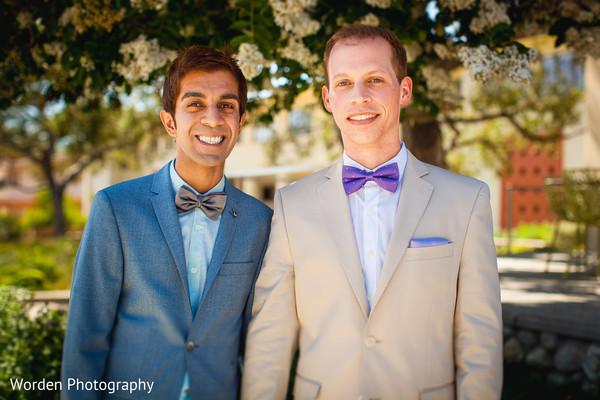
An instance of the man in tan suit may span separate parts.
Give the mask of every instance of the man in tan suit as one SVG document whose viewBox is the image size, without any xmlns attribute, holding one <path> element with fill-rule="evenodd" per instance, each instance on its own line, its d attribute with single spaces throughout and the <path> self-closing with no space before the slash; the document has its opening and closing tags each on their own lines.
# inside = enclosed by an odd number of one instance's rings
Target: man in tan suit
<svg viewBox="0 0 600 400">
<path fill-rule="evenodd" d="M 267 253 L 256 285 L 253 312 L 247 340 L 242 389 L 242 399 L 285 399 L 293 356 L 299 350 L 293 393 L 297 399 L 499 399 L 502 385 L 502 329 L 500 295 L 488 189 L 485 183 L 419 162 L 399 140 L 399 110 L 411 100 L 412 81 L 406 74 L 406 53 L 395 34 L 383 29 L 356 25 L 343 28 L 328 41 L 325 56 L 326 81 L 321 93 L 326 109 L 331 112 L 341 132 L 345 150 L 340 162 L 279 190 L 275 197 L 275 210 Z"/>
</svg>

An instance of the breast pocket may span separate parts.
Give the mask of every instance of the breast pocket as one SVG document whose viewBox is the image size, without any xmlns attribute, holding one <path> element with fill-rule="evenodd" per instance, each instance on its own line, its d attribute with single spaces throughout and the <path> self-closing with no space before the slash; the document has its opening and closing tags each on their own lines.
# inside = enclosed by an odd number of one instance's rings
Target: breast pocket
<svg viewBox="0 0 600 400">
<path fill-rule="evenodd" d="M 405 259 L 406 261 L 427 260 L 432 260 L 450 257 L 454 256 L 454 243 L 451 242 L 447 244 L 438 246 L 427 247 L 413 248 L 409 248 L 406 250 Z"/>
<path fill-rule="evenodd" d="M 237 313 L 242 311 L 248 299 L 249 294 L 252 287 L 257 266 L 257 262 L 245 262 L 241 263 L 223 263 L 220 268 L 207 294 L 205 302 L 207 308 L 232 311 Z"/>
</svg>

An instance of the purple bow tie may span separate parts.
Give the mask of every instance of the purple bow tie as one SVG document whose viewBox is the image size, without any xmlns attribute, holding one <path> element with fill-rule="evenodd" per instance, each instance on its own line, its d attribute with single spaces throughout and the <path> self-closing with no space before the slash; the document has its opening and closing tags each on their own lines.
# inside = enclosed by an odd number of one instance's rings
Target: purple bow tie
<svg viewBox="0 0 600 400">
<path fill-rule="evenodd" d="M 395 192 L 398 186 L 399 174 L 397 163 L 392 163 L 379 168 L 374 171 L 369 172 L 350 166 L 344 166 L 342 173 L 343 183 L 344 189 L 347 195 L 355 192 L 361 188 L 367 181 L 373 181 L 382 188 L 391 192 Z"/>
</svg>

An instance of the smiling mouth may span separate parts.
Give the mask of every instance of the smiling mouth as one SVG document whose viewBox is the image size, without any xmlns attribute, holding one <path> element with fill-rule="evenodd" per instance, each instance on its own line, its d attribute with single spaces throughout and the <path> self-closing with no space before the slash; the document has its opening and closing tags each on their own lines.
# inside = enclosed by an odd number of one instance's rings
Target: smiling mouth
<svg viewBox="0 0 600 400">
<path fill-rule="evenodd" d="M 348 117 L 349 120 L 357 121 L 361 121 L 374 118 L 377 117 L 377 114 L 360 114 L 362 115 L 357 115 Z"/>
<path fill-rule="evenodd" d="M 224 136 L 199 136 L 196 138 L 202 142 L 208 144 L 214 145 L 219 144 L 224 140 Z"/>
</svg>

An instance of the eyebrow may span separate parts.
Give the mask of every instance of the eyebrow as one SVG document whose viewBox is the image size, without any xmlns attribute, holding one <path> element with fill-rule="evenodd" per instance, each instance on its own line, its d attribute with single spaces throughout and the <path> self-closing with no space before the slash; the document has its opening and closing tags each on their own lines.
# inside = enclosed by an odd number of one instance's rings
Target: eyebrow
<svg viewBox="0 0 600 400">
<path fill-rule="evenodd" d="M 187 92 L 182 95 L 181 100 L 182 101 L 187 98 L 190 97 L 197 97 L 201 98 L 206 99 L 206 95 L 200 92 Z M 221 95 L 220 99 L 223 100 L 234 100 L 238 102 L 239 104 L 239 99 L 237 95 L 232 93 L 226 93 L 222 95 Z"/>
</svg>

